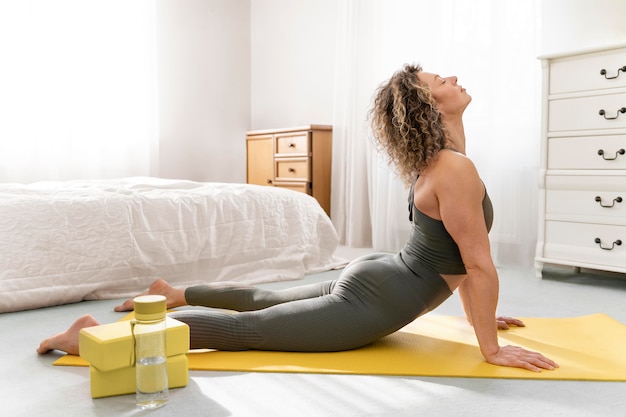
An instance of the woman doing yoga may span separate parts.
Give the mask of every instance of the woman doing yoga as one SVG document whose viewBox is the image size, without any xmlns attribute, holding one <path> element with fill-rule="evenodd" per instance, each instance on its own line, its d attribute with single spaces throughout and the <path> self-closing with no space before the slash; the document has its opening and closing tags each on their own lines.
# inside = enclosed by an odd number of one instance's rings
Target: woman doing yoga
<svg viewBox="0 0 626 417">
<path fill-rule="evenodd" d="M 412 229 L 405 247 L 397 254 L 371 254 L 352 261 L 336 280 L 277 291 L 272 291 L 239 285 L 219 283 L 176 289 L 163 280 L 156 281 L 146 293 L 166 295 L 169 309 L 186 305 L 213 307 L 238 311 L 233 313 L 210 309 L 184 309 L 169 314 L 190 326 L 190 347 L 226 350 L 335 351 L 359 348 L 394 332 L 441 304 L 457 289 L 468 321 L 473 326 L 483 357 L 492 364 L 525 368 L 534 371 L 557 368 L 557 364 L 539 353 L 512 346 L 499 346 L 497 328 L 507 329 L 509 325 L 524 326 L 521 321 L 508 317 L 496 317 L 499 286 L 497 272 L 490 255 L 488 234 L 492 221 L 492 205 L 473 162 L 465 156 L 465 139 L 462 114 L 472 99 L 454 78 L 423 72 L 420 66 L 406 65 L 378 89 L 370 116 L 377 144 L 395 166 L 404 182 L 410 186 L 409 213 Z M 38 349 L 39 354 L 55 349 L 78 354 L 78 334 L 81 328 L 98 324 L 91 316 L 83 316 L 66 331 L 43 341 Z M 133 310 L 133 302 L 129 299 L 115 311 Z"/>
</svg>

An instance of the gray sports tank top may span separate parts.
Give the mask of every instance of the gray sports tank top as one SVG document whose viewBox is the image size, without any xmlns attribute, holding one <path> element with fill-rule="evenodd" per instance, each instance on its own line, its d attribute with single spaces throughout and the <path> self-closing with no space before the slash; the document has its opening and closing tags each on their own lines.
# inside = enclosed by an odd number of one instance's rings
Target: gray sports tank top
<svg viewBox="0 0 626 417">
<path fill-rule="evenodd" d="M 412 230 L 408 240 L 401 252 L 401 256 L 403 260 L 412 271 L 419 271 L 425 267 L 439 274 L 461 275 L 466 273 L 465 267 L 462 260 L 458 246 L 447 231 L 442 221 L 434 219 L 420 212 L 414 205 L 414 186 L 412 186 L 409 195 L 409 218 L 412 222 Z M 491 201 L 486 191 L 482 203 L 485 221 L 488 230 L 490 230 L 493 222 L 493 209 Z"/>
</svg>

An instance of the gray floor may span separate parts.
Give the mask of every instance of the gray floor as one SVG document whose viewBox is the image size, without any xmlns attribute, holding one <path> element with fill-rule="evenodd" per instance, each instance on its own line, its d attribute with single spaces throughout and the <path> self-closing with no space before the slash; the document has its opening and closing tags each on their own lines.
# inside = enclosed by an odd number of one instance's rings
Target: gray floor
<svg viewBox="0 0 626 417">
<path fill-rule="evenodd" d="M 77 317 L 86 313 L 94 314 L 102 323 L 120 319 L 120 314 L 111 311 L 117 300 L 80 303 L 51 308 L 0 315 L 0 333 L 4 354 L 0 360 L 2 372 L 0 416 L 129 416 L 149 414 L 153 416 L 343 416 L 495 416 L 548 416 L 555 417 L 626 416 L 626 383 L 602 382 L 404 377 L 354 376 L 298 374 L 191 372 L 189 387 L 170 391 L 170 404 L 160 410 L 148 412 L 135 409 L 133 395 L 93 400 L 89 394 L 88 368 L 56 367 L 50 365 L 59 354 L 37 355 L 35 349 L 41 339 L 55 332 L 63 330 Z M 567 317 L 603 312 L 626 324 L 626 276 L 614 274 L 603 274 L 587 271 L 577 274 L 570 269 L 546 268 L 543 280 L 535 279 L 532 271 L 500 270 L 501 292 L 499 313 L 523 317 Z M 461 315 L 461 308 L 455 295 L 434 313 L 445 315 Z M 339 272 L 335 271 L 306 277 L 306 282 L 332 278 Z M 286 284 L 271 284 L 266 287 L 280 287 Z"/>
</svg>

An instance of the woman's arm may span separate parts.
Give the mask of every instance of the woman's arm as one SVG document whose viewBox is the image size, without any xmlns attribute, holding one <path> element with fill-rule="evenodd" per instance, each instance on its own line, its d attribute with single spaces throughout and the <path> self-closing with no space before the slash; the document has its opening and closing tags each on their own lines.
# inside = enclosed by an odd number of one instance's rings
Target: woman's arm
<svg viewBox="0 0 626 417">
<path fill-rule="evenodd" d="M 467 320 L 470 325 L 472 325 L 470 310 L 470 303 L 467 287 L 465 279 L 458 287 L 458 292 L 465 315 Z"/>
<path fill-rule="evenodd" d="M 468 319 L 473 326 L 477 337 L 481 352 L 487 361 L 494 364 L 520 367 L 537 371 L 541 369 L 554 369 L 557 365 L 540 354 L 513 347 L 499 347 L 497 332 L 496 308 L 498 300 L 499 284 L 497 272 L 491 258 L 489 240 L 482 207 L 485 189 L 473 164 L 468 158 L 454 152 L 440 152 L 439 160 L 433 174 L 435 178 L 435 188 L 441 218 L 446 228 L 458 246 L 468 275 L 459 290 Z"/>
<path fill-rule="evenodd" d="M 470 310 L 470 304 L 466 281 L 463 281 L 458 288 L 458 292 L 465 315 L 467 320 L 470 325 L 472 325 Z M 502 316 L 498 316 L 496 319 L 498 329 L 504 330 L 508 330 L 512 324 L 513 325 L 519 327 L 524 327 L 525 325 L 521 320 L 511 317 Z"/>
</svg>

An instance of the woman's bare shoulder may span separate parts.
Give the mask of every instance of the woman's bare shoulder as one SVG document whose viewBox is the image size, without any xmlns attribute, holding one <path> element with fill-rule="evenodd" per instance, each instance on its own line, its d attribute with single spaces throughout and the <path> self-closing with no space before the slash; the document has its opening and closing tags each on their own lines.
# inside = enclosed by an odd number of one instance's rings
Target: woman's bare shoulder
<svg viewBox="0 0 626 417">
<path fill-rule="evenodd" d="M 443 178 L 446 178 L 451 176 L 458 178 L 468 175 L 473 177 L 478 175 L 476 168 L 472 160 L 465 155 L 455 151 L 446 149 L 439 152 L 435 166 L 433 167 L 437 174 Z"/>
</svg>

